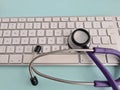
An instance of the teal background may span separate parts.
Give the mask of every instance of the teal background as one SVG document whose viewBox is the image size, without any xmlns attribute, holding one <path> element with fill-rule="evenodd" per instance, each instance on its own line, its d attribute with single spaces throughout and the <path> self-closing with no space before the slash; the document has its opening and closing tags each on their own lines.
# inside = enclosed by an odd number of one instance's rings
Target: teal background
<svg viewBox="0 0 120 90">
<path fill-rule="evenodd" d="M 119 16 L 120 14 L 120 0 L 0 0 L 0 17 L 15 17 L 34 16 L 108 16 L 106 15 L 113 16 Z M 32 86 L 29 80 L 28 66 L 0 66 L 0 90 L 113 90 L 110 88 L 97 88 L 89 86 L 82 86 L 65 84 L 49 80 L 42 78 L 43 77 L 38 78 L 39 80 L 39 85 L 35 87 L 36 86 Z M 47 74 L 66 79 L 75 80 L 89 81 L 98 80 L 105 80 L 104 76 L 103 75 L 99 70 L 99 69 L 94 66 L 49 66 L 51 67 L 46 66 L 42 66 L 38 69 Z M 118 67 L 107 67 L 114 77 L 117 78 L 120 74 L 120 68 Z"/>
</svg>

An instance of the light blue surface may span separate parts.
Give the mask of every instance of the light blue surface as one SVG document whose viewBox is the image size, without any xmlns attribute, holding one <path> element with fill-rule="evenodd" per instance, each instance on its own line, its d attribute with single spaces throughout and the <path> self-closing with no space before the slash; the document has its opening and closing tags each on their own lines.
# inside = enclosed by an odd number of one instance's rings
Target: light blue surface
<svg viewBox="0 0 120 90">
<path fill-rule="evenodd" d="M 120 0 L 0 0 L 0 17 L 12 17 L 31 16 L 76 16 L 74 15 L 81 16 L 92 16 L 99 15 L 97 16 L 104 15 L 109 15 L 113 16 L 113 15 L 117 16 L 120 15 Z M 35 87 L 31 85 L 30 81 L 29 80 L 28 67 L 21 67 L 1 66 L 0 69 L 0 90 L 111 90 L 111 88 L 96 88 L 89 86 L 83 86 L 71 85 L 60 83 L 53 81 L 41 78 L 42 77 L 38 78 L 39 80 L 39 85 Z M 77 67 L 58 67 L 52 66 L 54 67 L 41 67 L 40 70 L 48 74 L 50 74 L 59 77 L 74 80 L 83 80 L 89 81 L 105 79 L 101 72 L 97 68 L 93 66 L 89 67 L 75 66 Z M 118 67 L 108 67 L 108 68 L 112 73 L 114 77 L 118 77 L 120 74 L 120 68 Z"/>
</svg>

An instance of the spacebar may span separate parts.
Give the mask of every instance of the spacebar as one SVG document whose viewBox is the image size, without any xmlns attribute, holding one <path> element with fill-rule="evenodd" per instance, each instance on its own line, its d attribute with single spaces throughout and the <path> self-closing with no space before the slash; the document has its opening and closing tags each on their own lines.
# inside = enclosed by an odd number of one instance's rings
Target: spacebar
<svg viewBox="0 0 120 90">
<path fill-rule="evenodd" d="M 39 63 L 52 64 L 52 63 L 55 64 L 53 63 L 58 64 L 68 64 L 66 63 L 71 64 L 79 63 L 79 58 L 77 54 L 72 54 L 68 55 L 64 54 L 66 55 L 47 55 L 47 56 L 36 59 L 37 60 L 33 63 Z"/>
</svg>

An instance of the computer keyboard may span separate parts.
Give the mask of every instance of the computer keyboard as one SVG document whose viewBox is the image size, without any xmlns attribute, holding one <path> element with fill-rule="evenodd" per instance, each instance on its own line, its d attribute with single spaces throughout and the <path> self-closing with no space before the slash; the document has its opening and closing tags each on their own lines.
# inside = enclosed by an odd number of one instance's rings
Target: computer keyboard
<svg viewBox="0 0 120 90">
<path fill-rule="evenodd" d="M 0 18 L 0 65 L 28 65 L 31 60 L 34 47 L 37 45 L 41 45 L 42 48 L 40 54 L 43 53 L 50 52 L 58 50 L 68 49 L 67 40 L 71 32 L 78 28 L 83 28 L 87 30 L 90 33 L 91 37 L 90 48 L 95 47 L 104 47 L 116 49 L 120 51 L 120 16 L 115 16 L 117 17 L 111 16 L 88 16 L 84 17 L 74 16 L 68 16 L 70 17 L 64 16 L 60 17 L 60 16 L 56 17 L 54 16 L 52 17 L 33 17 L 17 18 L 19 17 L 13 18 Z M 58 54 L 50 55 L 38 59 L 38 60 L 34 62 L 39 65 L 94 65 L 94 64 L 90 58 L 84 53 L 77 54 L 75 53 L 56 53 Z M 104 65 L 119 65 L 120 62 L 117 57 L 110 55 L 102 54 L 96 54 L 96 55 L 101 61 Z"/>
</svg>

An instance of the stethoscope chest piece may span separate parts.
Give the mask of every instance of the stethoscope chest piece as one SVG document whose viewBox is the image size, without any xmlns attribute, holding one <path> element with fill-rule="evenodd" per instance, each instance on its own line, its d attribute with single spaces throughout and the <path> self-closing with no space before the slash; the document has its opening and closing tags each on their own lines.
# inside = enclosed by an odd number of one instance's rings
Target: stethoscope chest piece
<svg viewBox="0 0 120 90">
<path fill-rule="evenodd" d="M 72 32 L 68 39 L 68 46 L 73 49 L 85 48 L 89 47 L 87 46 L 90 41 L 90 37 L 89 32 L 84 29 L 76 29 L 76 30 Z"/>
</svg>

